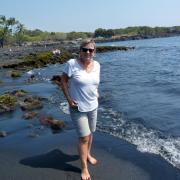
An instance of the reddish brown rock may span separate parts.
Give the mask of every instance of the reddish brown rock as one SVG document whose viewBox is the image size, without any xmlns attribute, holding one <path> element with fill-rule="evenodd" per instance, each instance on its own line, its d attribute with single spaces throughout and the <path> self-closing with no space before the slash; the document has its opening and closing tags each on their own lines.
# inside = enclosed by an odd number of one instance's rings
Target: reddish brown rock
<svg viewBox="0 0 180 180">
<path fill-rule="evenodd" d="M 53 120 L 52 125 L 51 123 L 51 128 L 54 130 L 60 130 L 64 128 L 65 126 L 64 121 L 57 120 Z"/>
<path fill-rule="evenodd" d="M 38 112 L 28 112 L 24 114 L 23 117 L 25 119 L 32 119 L 38 115 Z"/>
<path fill-rule="evenodd" d="M 46 117 L 44 116 L 40 118 L 40 122 L 44 125 L 50 126 L 53 130 L 60 130 L 64 128 L 65 126 L 64 121 L 54 119 L 54 118 L 49 116 L 48 118 L 48 116 Z"/>
</svg>

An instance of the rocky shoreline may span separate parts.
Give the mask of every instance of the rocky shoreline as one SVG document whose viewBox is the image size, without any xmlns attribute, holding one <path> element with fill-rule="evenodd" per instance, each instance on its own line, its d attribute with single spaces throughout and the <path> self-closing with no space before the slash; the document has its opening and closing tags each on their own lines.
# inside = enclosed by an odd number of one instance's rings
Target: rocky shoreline
<svg viewBox="0 0 180 180">
<path fill-rule="evenodd" d="M 31 54 L 36 54 L 42 52 L 51 51 L 55 49 L 67 48 L 65 49 L 71 48 L 72 45 L 73 47 L 73 43 L 67 42 L 40 42 L 38 43 L 33 43 L 22 46 L 17 46 L 19 47 L 14 46 L 2 48 L 0 48 L 0 67 L 2 67 L 9 64 L 13 64 L 15 63 L 17 64 L 23 61 L 23 58 Z"/>
<path fill-rule="evenodd" d="M 77 57 L 79 52 L 79 42 L 74 42 L 52 43 L 52 42 L 48 44 L 46 43 L 32 44 L 28 46 L 15 47 L 0 49 L 0 68 L 8 71 L 8 76 L 14 79 L 20 77 L 23 73 L 35 68 L 45 67 L 48 64 L 54 64 L 59 63 L 61 64 L 67 61 L 68 59 Z M 37 108 L 42 107 L 42 103 L 39 99 L 32 97 L 24 97 L 23 101 L 18 99 L 19 95 L 21 96 L 25 94 L 24 90 L 21 90 L 12 92 L 6 92 L 0 96 L 0 113 L 4 113 L 16 110 L 15 109 L 18 104 L 22 109 L 28 110 L 26 109 Z M 134 47 L 116 46 L 98 46 L 96 50 L 98 54 L 99 53 L 103 53 L 108 51 L 125 50 L 123 51 L 134 49 Z M 60 82 L 60 77 L 55 75 L 51 79 L 53 83 Z M 35 78 L 36 77 L 32 74 L 27 80 L 28 83 L 32 83 Z M 4 83 L 2 79 L 0 79 L 0 85 L 3 85 Z"/>
<path fill-rule="evenodd" d="M 79 49 L 79 42 L 77 41 L 64 41 L 60 42 L 41 42 L 29 45 L 18 47 L 8 47 L 1 49 L 0 50 L 0 68 L 18 68 L 18 67 L 22 68 L 23 66 L 34 67 L 41 67 L 42 65 L 58 63 L 60 62 L 62 63 L 70 58 L 76 57 L 78 55 Z M 100 46 L 102 47 L 97 47 L 97 53 L 108 52 L 106 51 L 123 50 L 127 50 L 134 49 L 134 47 L 116 46 Z M 43 56 L 44 54 L 45 53 L 49 53 L 51 54 L 48 60 L 41 59 L 42 62 L 43 60 L 43 64 L 38 64 L 33 62 L 38 60 L 35 58 L 38 56 Z M 59 50 L 60 54 L 53 53 L 55 50 Z"/>
</svg>

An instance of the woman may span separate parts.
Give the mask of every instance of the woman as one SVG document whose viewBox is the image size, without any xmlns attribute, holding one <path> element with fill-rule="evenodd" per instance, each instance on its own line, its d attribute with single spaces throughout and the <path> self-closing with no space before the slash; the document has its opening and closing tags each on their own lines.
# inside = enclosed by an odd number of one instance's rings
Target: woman
<svg viewBox="0 0 180 180">
<path fill-rule="evenodd" d="M 94 165 L 98 162 L 91 154 L 91 148 L 93 137 L 92 133 L 95 131 L 96 127 L 97 116 L 98 100 L 98 87 L 100 79 L 100 66 L 98 62 L 93 60 L 96 48 L 94 40 L 86 40 L 81 43 L 80 48 L 79 59 L 71 59 L 67 62 L 63 72 L 62 79 L 62 89 L 67 100 L 69 104 L 71 118 L 75 126 L 79 137 L 78 148 L 81 164 L 81 177 L 83 180 L 87 180 L 91 179 L 90 175 L 88 170 L 87 161 Z"/>
</svg>

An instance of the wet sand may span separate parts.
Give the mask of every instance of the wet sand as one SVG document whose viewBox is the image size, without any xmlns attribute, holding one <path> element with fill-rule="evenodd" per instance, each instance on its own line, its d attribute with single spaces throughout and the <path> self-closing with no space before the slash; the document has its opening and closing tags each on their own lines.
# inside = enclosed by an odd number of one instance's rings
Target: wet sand
<svg viewBox="0 0 180 180">
<path fill-rule="evenodd" d="M 45 135 L 34 138 L 31 138 L 22 133 L 17 133 L 0 139 L 0 180 L 76 180 L 80 180 L 80 163 L 76 148 L 77 138 L 76 134 L 74 130 L 65 130 L 64 132 L 57 134 L 50 133 Z M 98 164 L 95 166 L 89 165 L 90 172 L 93 180 L 180 180 L 180 171 L 172 166 L 160 157 L 158 156 L 147 153 L 142 153 L 136 150 L 135 146 L 128 143 L 127 142 L 106 134 L 98 132 L 96 132 L 94 136 L 93 153 L 98 159 Z"/>
</svg>

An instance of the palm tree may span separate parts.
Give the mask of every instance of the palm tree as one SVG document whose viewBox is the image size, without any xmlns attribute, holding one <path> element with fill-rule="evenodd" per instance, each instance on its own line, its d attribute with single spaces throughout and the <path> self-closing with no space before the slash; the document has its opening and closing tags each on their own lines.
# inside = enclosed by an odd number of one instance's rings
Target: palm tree
<svg viewBox="0 0 180 180">
<path fill-rule="evenodd" d="M 6 39 L 8 34 L 12 32 L 12 30 L 13 26 L 18 22 L 15 20 L 16 19 L 11 17 L 8 19 L 6 19 L 6 17 L 2 15 L 0 15 L 0 47 L 2 47 L 3 49 L 5 39 Z"/>
<path fill-rule="evenodd" d="M 16 37 L 16 41 L 19 45 L 20 46 L 21 46 L 24 38 L 24 33 L 25 29 L 24 25 L 18 22 L 18 23 L 16 27 L 16 31 L 15 35 Z"/>
</svg>

